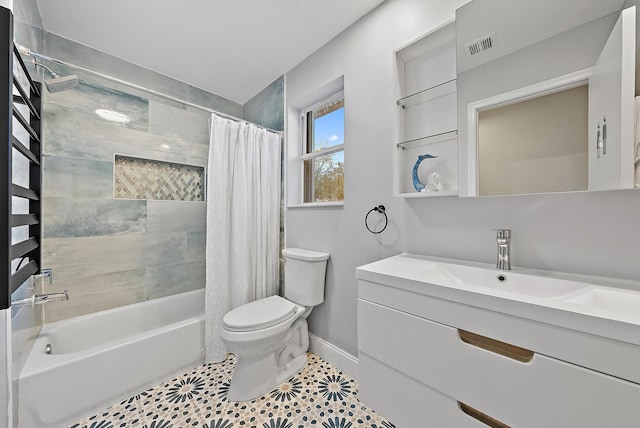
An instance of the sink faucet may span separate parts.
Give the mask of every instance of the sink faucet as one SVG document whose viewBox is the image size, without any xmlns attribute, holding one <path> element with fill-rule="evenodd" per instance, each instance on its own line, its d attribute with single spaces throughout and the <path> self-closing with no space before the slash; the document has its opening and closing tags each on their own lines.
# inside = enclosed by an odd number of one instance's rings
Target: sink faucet
<svg viewBox="0 0 640 428">
<path fill-rule="evenodd" d="M 497 229 L 497 236 L 496 240 L 498 245 L 497 260 L 497 264 L 496 266 L 498 270 L 511 270 L 510 257 L 510 249 L 511 229 Z"/>
</svg>

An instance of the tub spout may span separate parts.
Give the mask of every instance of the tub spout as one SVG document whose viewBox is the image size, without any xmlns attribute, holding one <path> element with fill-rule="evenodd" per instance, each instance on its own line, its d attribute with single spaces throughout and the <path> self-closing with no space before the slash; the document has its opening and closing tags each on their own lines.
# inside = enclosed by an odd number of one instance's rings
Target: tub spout
<svg viewBox="0 0 640 428">
<path fill-rule="evenodd" d="M 51 293 L 39 295 L 33 295 L 34 301 L 33 305 L 38 305 L 46 303 L 50 301 L 58 301 L 69 300 L 68 290 L 64 290 L 63 292 L 59 293 Z"/>
<path fill-rule="evenodd" d="M 18 306 L 30 304 L 32 307 L 46 303 L 52 301 L 58 301 L 69 300 L 68 290 L 64 290 L 63 292 L 59 293 L 51 293 L 39 295 L 32 295 L 31 297 L 14 301 L 13 300 L 12 305 Z"/>
</svg>

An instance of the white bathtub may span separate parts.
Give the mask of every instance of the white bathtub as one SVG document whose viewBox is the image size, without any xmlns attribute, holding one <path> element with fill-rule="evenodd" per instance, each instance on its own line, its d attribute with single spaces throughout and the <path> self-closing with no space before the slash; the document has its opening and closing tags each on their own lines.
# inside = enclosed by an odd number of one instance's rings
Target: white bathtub
<svg viewBox="0 0 640 428">
<path fill-rule="evenodd" d="M 204 362 L 204 289 L 202 289 L 48 324 L 43 327 L 18 381 L 18 426 L 22 428 L 62 427 L 94 413 L 159 383 L 179 373 L 191 369 Z M 46 344 L 51 344 L 52 354 L 45 354 Z"/>
</svg>

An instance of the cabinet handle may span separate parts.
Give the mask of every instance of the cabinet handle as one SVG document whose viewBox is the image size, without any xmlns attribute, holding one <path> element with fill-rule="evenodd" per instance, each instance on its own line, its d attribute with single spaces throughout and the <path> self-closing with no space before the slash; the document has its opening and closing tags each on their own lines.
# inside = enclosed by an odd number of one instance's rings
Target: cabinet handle
<svg viewBox="0 0 640 428">
<path fill-rule="evenodd" d="M 458 401 L 459 408 L 466 414 L 492 428 L 510 428 L 509 426 L 485 414 L 474 408 L 463 403 Z"/>
<path fill-rule="evenodd" d="M 458 329 L 459 336 L 462 341 L 469 344 L 504 356 L 521 362 L 527 362 L 531 361 L 535 352 L 522 348 L 503 342 L 483 336 L 463 330 Z"/>
</svg>

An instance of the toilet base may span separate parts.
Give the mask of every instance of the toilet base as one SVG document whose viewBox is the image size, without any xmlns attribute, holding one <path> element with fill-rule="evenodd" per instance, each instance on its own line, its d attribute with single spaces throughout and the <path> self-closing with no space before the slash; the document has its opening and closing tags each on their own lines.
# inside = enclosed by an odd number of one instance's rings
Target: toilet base
<svg viewBox="0 0 640 428">
<path fill-rule="evenodd" d="M 246 346 L 232 346 L 228 343 L 231 352 L 237 355 L 237 361 L 226 398 L 231 401 L 250 401 L 267 393 L 299 372 L 306 365 L 306 353 L 309 344 L 307 323 L 305 318 L 296 321 L 277 343 L 274 350 L 261 352 L 260 347 L 273 345 L 272 339 L 261 343 L 243 344 Z M 251 350 L 245 345 L 251 346 Z"/>
</svg>

